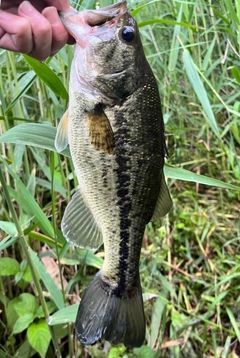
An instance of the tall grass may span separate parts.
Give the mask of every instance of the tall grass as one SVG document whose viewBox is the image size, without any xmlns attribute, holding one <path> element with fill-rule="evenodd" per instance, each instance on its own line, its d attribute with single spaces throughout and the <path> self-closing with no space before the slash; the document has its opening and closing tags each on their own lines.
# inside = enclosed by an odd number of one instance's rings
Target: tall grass
<svg viewBox="0 0 240 358">
<path fill-rule="evenodd" d="M 140 267 L 147 326 L 145 345 L 139 349 L 127 350 L 122 346 L 115 347 L 106 342 L 85 349 L 74 339 L 74 323 L 79 298 L 94 274 L 101 266 L 104 253 L 102 248 L 95 255 L 88 251 L 70 247 L 66 242 L 59 228 L 64 209 L 69 201 L 73 190 L 78 185 L 68 150 L 62 155 L 55 153 L 53 143 L 57 124 L 67 107 L 67 92 L 70 65 L 73 55 L 73 48 L 67 45 L 55 57 L 43 64 L 21 55 L 0 50 L 0 130 L 2 135 L 0 139 L 0 232 L 1 236 L 0 281 L 0 357 L 28 357 L 32 356 L 83 357 L 236 357 L 240 354 L 239 294 L 240 284 L 240 193 L 240 90 L 240 36 L 240 6 L 238 1 L 223 0 L 215 1 L 154 0 L 148 1 L 128 1 L 129 7 L 138 21 L 146 54 L 158 81 L 162 102 L 169 155 L 165 169 L 174 205 L 169 215 L 161 221 L 148 225 L 144 236 Z M 95 1 L 75 1 L 71 3 L 80 9 L 95 7 Z M 110 0 L 98 1 L 99 6 L 110 5 Z"/>
</svg>

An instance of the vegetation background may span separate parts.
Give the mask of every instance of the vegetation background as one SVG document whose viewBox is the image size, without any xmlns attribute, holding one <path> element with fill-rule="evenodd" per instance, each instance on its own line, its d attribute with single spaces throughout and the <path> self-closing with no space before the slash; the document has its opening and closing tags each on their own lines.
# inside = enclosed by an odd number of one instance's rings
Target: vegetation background
<svg viewBox="0 0 240 358">
<path fill-rule="evenodd" d="M 123 346 L 115 347 L 106 342 L 83 348 L 74 337 L 74 323 L 79 298 L 102 262 L 104 252 L 102 247 L 96 254 L 68 246 L 59 229 L 63 212 L 77 183 L 68 150 L 63 156 L 54 152 L 55 127 L 68 106 L 68 85 L 70 64 L 73 56 L 73 47 L 67 46 L 44 64 L 22 55 L 0 50 L 0 143 L 0 352 L 0 357 L 74 357 L 149 358 L 170 357 L 177 358 L 212 357 L 231 358 L 240 356 L 240 221 L 239 217 L 240 177 L 240 5 L 239 0 L 175 0 L 128 0 L 129 8 L 138 21 L 146 54 L 158 81 L 162 102 L 169 154 L 165 170 L 174 204 L 173 209 L 165 219 L 147 226 L 143 242 L 140 267 L 147 326 L 145 345 L 138 349 L 128 350 Z M 97 3 L 93 0 L 76 1 L 71 4 L 79 9 L 94 8 Z M 110 5 L 112 0 L 99 0 L 98 6 Z"/>
</svg>

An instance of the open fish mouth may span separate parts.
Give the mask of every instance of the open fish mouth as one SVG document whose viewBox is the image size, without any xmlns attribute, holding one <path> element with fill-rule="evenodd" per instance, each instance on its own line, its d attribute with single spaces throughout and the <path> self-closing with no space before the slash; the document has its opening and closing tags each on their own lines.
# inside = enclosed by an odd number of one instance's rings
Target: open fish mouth
<svg viewBox="0 0 240 358">
<path fill-rule="evenodd" d="M 102 8 L 98 10 L 87 10 L 80 13 L 84 15 L 82 18 L 82 24 L 92 27 L 104 25 L 105 23 L 110 21 L 114 19 L 114 18 L 118 18 L 127 12 L 127 4 L 125 0 L 123 0 L 115 4 Z M 59 14 L 63 22 L 66 26 L 68 28 L 71 22 L 72 26 L 74 23 L 79 26 L 79 20 L 76 16 L 79 12 L 75 11 L 71 11 L 65 12 L 61 11 L 63 12 L 59 12 Z"/>
<path fill-rule="evenodd" d="M 109 21 L 124 14 L 127 10 L 127 5 L 126 1 L 121 1 L 116 4 L 108 6 L 98 10 L 89 11 L 86 19 L 89 26 L 100 26 Z"/>
</svg>

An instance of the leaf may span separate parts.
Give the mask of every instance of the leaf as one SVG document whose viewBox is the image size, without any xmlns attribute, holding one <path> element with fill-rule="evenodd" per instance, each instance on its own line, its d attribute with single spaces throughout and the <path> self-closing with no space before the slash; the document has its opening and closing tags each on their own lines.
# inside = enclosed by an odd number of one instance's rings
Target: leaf
<svg viewBox="0 0 240 358">
<path fill-rule="evenodd" d="M 28 313 L 31 313 L 35 315 L 35 313 L 37 308 L 37 304 L 36 300 L 34 296 L 28 293 L 22 293 L 18 298 L 17 302 L 14 304 L 14 308 L 19 317 Z"/>
<path fill-rule="evenodd" d="M 15 324 L 14 323 L 13 332 L 11 333 L 15 334 L 19 333 L 23 331 L 28 328 L 28 326 L 32 323 L 34 319 L 34 315 L 31 313 L 27 313 L 19 317 Z"/>
<path fill-rule="evenodd" d="M 226 310 L 229 317 L 231 323 L 236 334 L 238 340 L 240 343 L 240 336 L 239 323 L 237 323 L 232 311 L 230 308 L 226 307 Z"/>
<path fill-rule="evenodd" d="M 93 9 L 94 3 L 95 5 L 95 0 L 83 0 L 82 4 L 81 5 L 81 9 Z"/>
<path fill-rule="evenodd" d="M 168 67 L 169 71 L 174 71 L 175 67 L 176 67 L 179 51 L 179 38 L 181 30 L 181 29 L 180 25 L 176 25 L 174 28 L 174 35 L 173 33 L 171 48 L 169 58 L 169 62 Z M 180 22 L 181 22 L 182 16 L 182 5 L 181 5 L 178 13 L 178 17 L 177 21 Z"/>
<path fill-rule="evenodd" d="M 40 319 L 37 323 L 33 323 L 28 327 L 27 334 L 28 340 L 30 344 L 42 357 L 45 356 L 46 352 L 47 352 L 51 337 L 47 324 L 43 318 L 41 321 Z"/>
<path fill-rule="evenodd" d="M 25 150 L 25 146 L 21 144 L 17 145 L 16 145 L 14 149 L 14 156 L 15 166 L 15 170 L 16 172 L 20 171 L 21 166 L 23 161 L 23 155 Z"/>
<path fill-rule="evenodd" d="M 51 298 L 59 309 L 63 308 L 64 307 L 64 303 L 62 293 L 59 289 L 54 281 L 48 272 L 46 268 L 42 263 L 35 253 L 29 248 L 29 252 L 36 269 L 49 293 L 50 293 Z"/>
<path fill-rule="evenodd" d="M 33 281 L 33 279 L 30 267 L 28 266 L 27 266 L 23 273 L 22 279 L 29 283 Z"/>
<path fill-rule="evenodd" d="M 36 161 L 37 162 L 47 178 L 48 178 L 49 182 L 45 181 L 45 182 L 49 184 L 49 190 L 53 184 L 53 190 L 59 192 L 65 199 L 66 197 L 66 191 L 64 188 L 56 178 L 53 178 L 53 183 L 50 182 L 52 178 L 51 179 L 51 175 L 50 168 L 45 164 L 46 160 L 36 153 L 36 150 L 32 149 L 32 152 Z M 38 184 L 42 181 L 41 180 L 37 180 Z"/>
<path fill-rule="evenodd" d="M 25 358 L 28 357 L 28 358 L 33 356 L 35 352 L 33 348 L 30 345 L 27 339 L 26 339 L 17 350 L 16 353 L 17 354 L 13 357 L 21 358 Z"/>
<path fill-rule="evenodd" d="M 61 248 L 62 246 L 59 242 L 59 236 L 58 238 L 58 242 L 56 243 L 55 240 L 35 231 L 30 231 L 28 234 L 29 237 L 38 240 L 43 243 L 49 245 L 51 247 L 52 247 L 56 248 L 56 244 Z"/>
<path fill-rule="evenodd" d="M 162 297 L 158 297 L 155 302 L 154 304 L 151 322 L 151 334 L 149 338 L 149 343 L 148 341 L 149 346 L 153 349 L 158 338 L 159 334 L 160 326 L 161 328 L 162 317 L 164 313 L 167 302 L 166 297 L 164 300 Z"/>
<path fill-rule="evenodd" d="M 85 250 L 82 250 L 83 253 L 81 258 L 85 260 L 85 264 L 91 266 L 95 267 L 99 269 L 100 269 L 103 263 L 103 259 L 93 254 L 93 252 L 89 250 L 83 249 Z"/>
<path fill-rule="evenodd" d="M 11 330 L 12 330 L 19 316 L 18 315 L 15 309 L 15 306 L 19 301 L 20 300 L 19 297 L 16 297 L 8 302 L 7 307 L 6 313 L 7 319 L 8 324 Z"/>
<path fill-rule="evenodd" d="M 27 188 L 31 195 L 34 196 L 35 192 L 36 182 L 36 168 L 34 167 L 32 171 L 28 181 Z"/>
<path fill-rule="evenodd" d="M 18 262 L 14 259 L 10 258 L 0 258 L 0 275 L 3 276 L 9 276 L 14 275 L 20 270 L 20 266 Z"/>
<path fill-rule="evenodd" d="M 238 68 L 234 66 L 231 68 L 231 71 L 234 77 L 239 84 L 240 82 L 240 72 Z"/>
<path fill-rule="evenodd" d="M 122 357 L 124 358 L 123 354 L 126 352 L 126 347 L 122 345 L 118 346 L 120 347 L 111 347 L 109 352 L 108 354 L 108 358 L 118 358 Z"/>
<path fill-rule="evenodd" d="M 190 82 L 200 102 L 201 103 L 205 113 L 207 121 L 209 125 L 217 137 L 220 138 L 219 128 L 218 128 L 208 97 L 207 93 L 205 89 L 198 73 L 198 71 L 195 64 L 194 63 L 189 51 L 185 49 L 183 52 L 183 60 L 185 67 L 186 72 Z"/>
<path fill-rule="evenodd" d="M 35 59 L 26 55 L 23 55 L 23 56 L 29 65 L 34 71 L 41 80 L 58 96 L 59 96 L 64 99 L 68 100 L 68 93 L 65 87 L 62 82 L 56 74 L 44 63 L 42 63 Z"/>
<path fill-rule="evenodd" d="M 231 18 L 231 19 L 235 25 L 237 28 L 239 24 L 240 26 L 240 18 L 238 18 L 237 14 L 232 1 L 230 0 L 224 0 L 224 1 L 229 12 L 229 18 Z M 238 2 L 237 0 L 236 3 Z"/>
<path fill-rule="evenodd" d="M 191 23 L 187 23 L 179 22 L 174 20 L 168 19 L 152 19 L 138 23 L 138 27 L 140 28 L 148 25 L 159 24 L 177 25 L 184 27 L 185 27 L 189 28 L 195 32 L 197 32 L 198 28 L 197 27 L 190 24 Z"/>
<path fill-rule="evenodd" d="M 37 221 L 41 223 L 41 227 L 44 233 L 45 233 L 51 237 L 54 237 L 54 231 L 52 226 L 50 222 L 47 218 L 42 210 L 36 202 L 32 195 L 29 192 L 23 183 L 18 176 L 14 173 L 12 169 L 7 163 L 0 153 L 0 157 L 5 166 L 8 170 L 11 175 L 15 180 L 17 185 L 21 192 L 24 200 L 28 202 L 28 204 L 26 207 L 27 211 L 31 216 L 35 216 L 37 220 Z M 16 200 L 18 201 L 18 196 L 16 196 Z"/>
<path fill-rule="evenodd" d="M 10 246 L 15 244 L 19 239 L 19 237 L 15 237 L 11 238 L 9 235 L 3 239 L 0 243 L 0 251 L 1 251 L 9 247 Z"/>
<path fill-rule="evenodd" d="M 15 285 L 16 283 L 17 285 L 22 278 L 23 274 L 24 273 L 20 271 L 16 273 L 15 278 Z"/>
<path fill-rule="evenodd" d="M 49 124 L 24 123 L 12 128 L 5 133 L 0 137 L 0 143 L 8 143 L 23 144 L 36 147 L 39 147 L 43 149 L 46 149 L 57 152 L 54 143 L 55 138 L 57 129 Z M 63 155 L 70 157 L 69 147 L 62 152 Z"/>
<path fill-rule="evenodd" d="M 18 234 L 17 231 L 15 224 L 11 222 L 1 221 L 0 222 L 0 228 L 11 236 L 13 237 L 17 235 Z"/>
<path fill-rule="evenodd" d="M 173 179 L 183 180 L 186 181 L 198 183 L 206 185 L 218 187 L 227 189 L 236 190 L 240 191 L 240 187 L 238 187 L 228 183 L 202 175 L 196 174 L 187 170 L 181 168 L 170 166 L 169 164 L 165 164 L 164 171 L 166 177 Z"/>
<path fill-rule="evenodd" d="M 76 321 L 77 312 L 78 310 L 79 304 L 80 303 L 65 307 L 62 309 L 58 311 L 51 316 L 50 316 L 48 320 L 48 324 L 51 325 L 64 324 L 74 322 Z"/>
<path fill-rule="evenodd" d="M 34 72 L 35 71 L 29 71 L 20 79 L 18 84 L 21 88 L 22 86 L 20 85 L 23 84 L 23 86 L 22 90 L 20 89 L 19 93 L 17 95 L 14 99 L 5 110 L 4 112 L 6 115 L 19 100 L 28 90 L 32 85 L 35 80 L 36 76 Z"/>
<path fill-rule="evenodd" d="M 149 346 L 143 345 L 143 346 L 139 348 L 135 348 L 133 349 L 134 355 L 135 353 L 138 358 L 154 358 L 154 352 Z"/>
<path fill-rule="evenodd" d="M 146 3 L 137 7 L 135 6 L 138 4 L 134 3 L 136 4 L 132 3 L 134 4 L 129 3 L 128 5 L 128 9 L 130 10 L 132 16 L 134 17 L 145 7 L 154 3 L 158 2 L 160 0 L 151 0 L 153 1 L 144 2 Z"/>
</svg>

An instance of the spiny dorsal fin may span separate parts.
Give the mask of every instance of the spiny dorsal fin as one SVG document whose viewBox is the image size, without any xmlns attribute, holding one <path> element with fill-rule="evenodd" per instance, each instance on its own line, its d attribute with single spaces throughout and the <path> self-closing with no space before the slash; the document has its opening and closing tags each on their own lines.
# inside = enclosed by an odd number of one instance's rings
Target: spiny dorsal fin
<svg viewBox="0 0 240 358">
<path fill-rule="evenodd" d="M 94 108 L 94 111 L 88 112 L 87 116 L 88 122 L 89 132 L 91 143 L 95 149 L 106 154 L 112 154 L 114 147 L 114 136 L 111 125 L 108 119 L 101 106 L 99 105 Z"/>
<path fill-rule="evenodd" d="M 64 114 L 60 121 L 60 122 L 57 128 L 57 132 L 55 140 L 55 147 L 59 153 L 60 152 L 61 152 L 67 147 L 68 143 L 68 109 Z"/>
<path fill-rule="evenodd" d="M 162 173 L 161 180 L 160 190 L 156 206 L 151 221 L 155 221 L 166 215 L 170 210 L 172 206 L 172 201 L 169 192 L 168 188 L 165 181 L 164 175 Z"/>
<path fill-rule="evenodd" d="M 67 241 L 79 247 L 86 248 L 94 251 L 102 245 L 103 241 L 102 235 L 97 223 L 90 210 L 83 199 L 81 194 L 80 189 L 78 189 L 67 206 L 64 213 L 61 226 L 63 234 Z"/>
</svg>

